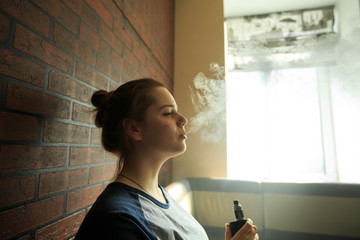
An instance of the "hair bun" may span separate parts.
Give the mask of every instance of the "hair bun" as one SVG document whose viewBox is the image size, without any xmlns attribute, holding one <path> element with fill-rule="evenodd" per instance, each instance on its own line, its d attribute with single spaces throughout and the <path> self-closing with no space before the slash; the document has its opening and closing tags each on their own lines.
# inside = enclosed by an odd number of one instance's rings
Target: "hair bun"
<svg viewBox="0 0 360 240">
<path fill-rule="evenodd" d="M 97 90 L 92 96 L 91 101 L 92 105 L 96 107 L 96 108 L 94 111 L 96 112 L 95 119 L 95 125 L 98 127 L 102 127 L 103 125 L 103 118 L 105 110 L 110 98 L 111 98 L 113 91 L 109 92 L 108 92 L 104 90 Z"/>
<path fill-rule="evenodd" d="M 108 92 L 104 90 L 98 90 L 92 95 L 91 102 L 96 108 L 100 108 L 106 105 L 111 95 L 111 92 Z"/>
</svg>

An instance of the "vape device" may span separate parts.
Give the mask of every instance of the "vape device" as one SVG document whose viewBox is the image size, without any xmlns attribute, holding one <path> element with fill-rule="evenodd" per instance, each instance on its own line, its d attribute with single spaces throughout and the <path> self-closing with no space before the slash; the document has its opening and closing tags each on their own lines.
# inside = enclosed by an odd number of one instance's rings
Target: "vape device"
<svg viewBox="0 0 360 240">
<path fill-rule="evenodd" d="M 241 205 L 240 205 L 238 200 L 234 200 L 233 202 L 234 204 L 233 208 L 235 216 L 236 221 L 230 222 L 230 228 L 232 235 L 233 237 L 239 229 L 245 224 L 247 220 L 245 219 L 243 210 Z"/>
</svg>

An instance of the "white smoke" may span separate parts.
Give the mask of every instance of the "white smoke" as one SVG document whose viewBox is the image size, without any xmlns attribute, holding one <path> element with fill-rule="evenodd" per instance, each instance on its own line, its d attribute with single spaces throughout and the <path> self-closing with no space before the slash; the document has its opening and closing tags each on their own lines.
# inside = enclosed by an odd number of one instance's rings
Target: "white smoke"
<svg viewBox="0 0 360 240">
<path fill-rule="evenodd" d="M 200 132 L 201 141 L 206 142 L 220 142 L 221 140 L 225 140 L 226 132 L 226 95 L 225 76 L 224 67 L 219 66 L 217 63 L 210 63 L 210 71 L 213 75 L 213 78 L 205 76 L 203 72 L 198 73 L 193 80 L 194 86 L 190 88 L 191 97 L 196 115 L 189 120 L 189 134 L 191 133 Z"/>
<path fill-rule="evenodd" d="M 360 73 L 360 63 L 359 59 L 360 53 L 360 22 L 357 20 L 352 22 L 353 26 L 352 30 L 347 36 L 343 36 L 339 39 L 333 36 L 314 39 L 306 44 L 300 44 L 293 49 L 293 52 L 300 52 L 304 53 L 304 59 L 291 59 L 283 62 L 268 57 L 272 55 L 269 50 L 259 46 L 254 46 L 242 54 L 246 55 L 253 55 L 253 60 L 240 66 L 241 71 L 270 71 L 278 69 L 304 67 L 318 66 L 322 63 L 327 63 L 331 81 L 333 85 L 358 99 L 358 95 L 360 92 L 360 83 L 359 79 Z M 203 72 L 198 73 L 194 78 L 193 85 L 189 87 L 193 105 L 196 115 L 189 120 L 189 134 L 194 133 L 199 133 L 202 141 L 216 143 L 226 139 L 226 95 L 225 72 L 224 68 L 215 63 L 210 64 L 211 77 L 206 76 Z"/>
<path fill-rule="evenodd" d="M 352 30 L 347 34 L 342 37 L 336 48 L 336 55 L 337 63 L 336 67 L 332 68 L 330 72 L 333 83 L 339 88 L 343 91 L 357 98 L 359 97 L 360 89 L 360 83 L 359 79 L 360 73 L 360 47 L 359 43 L 360 39 L 360 21 L 358 17 L 352 21 Z"/>
</svg>

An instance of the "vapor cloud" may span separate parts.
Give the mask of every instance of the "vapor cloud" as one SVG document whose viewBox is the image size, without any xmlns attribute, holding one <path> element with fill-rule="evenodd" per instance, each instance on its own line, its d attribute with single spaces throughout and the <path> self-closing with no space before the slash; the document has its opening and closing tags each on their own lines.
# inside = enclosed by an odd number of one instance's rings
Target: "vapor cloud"
<svg viewBox="0 0 360 240">
<path fill-rule="evenodd" d="M 226 132 L 226 91 L 224 67 L 219 66 L 217 63 L 211 63 L 209 68 L 212 74 L 212 77 L 208 77 L 202 72 L 198 73 L 193 80 L 194 86 L 189 86 L 192 101 L 196 115 L 189 120 L 189 134 L 194 133 L 200 133 L 201 141 L 206 142 L 212 142 L 216 143 L 225 140 Z"/>
</svg>

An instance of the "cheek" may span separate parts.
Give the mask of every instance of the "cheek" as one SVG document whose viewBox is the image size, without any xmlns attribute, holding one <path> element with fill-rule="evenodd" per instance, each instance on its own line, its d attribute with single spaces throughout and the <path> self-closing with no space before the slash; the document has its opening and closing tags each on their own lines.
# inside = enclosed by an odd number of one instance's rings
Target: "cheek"
<svg viewBox="0 0 360 240">
<path fill-rule="evenodd" d="M 159 130 L 159 133 L 165 134 L 164 135 L 169 133 L 172 132 L 172 129 L 170 125 L 168 124 L 162 124 L 164 125 L 159 125 L 157 129 L 158 132 Z"/>
<path fill-rule="evenodd" d="M 169 118 L 165 118 L 161 116 L 151 116 L 150 118 L 149 116 L 145 124 L 145 129 L 147 137 L 151 139 L 152 138 L 153 140 L 158 139 L 162 141 L 170 141 L 170 138 L 173 138 L 177 130 L 177 127 L 175 122 L 174 119 Z"/>
<path fill-rule="evenodd" d="M 160 139 L 162 139 L 166 141 L 170 141 L 170 139 L 173 139 L 175 131 L 173 124 L 169 123 L 161 123 L 163 124 L 159 124 L 156 130 L 154 130 L 158 132 L 156 134 L 158 135 Z"/>
<path fill-rule="evenodd" d="M 148 126 L 147 124 L 148 132 L 153 136 L 157 136 L 157 138 L 164 138 L 168 137 L 169 133 L 170 133 L 173 131 L 172 126 L 170 123 L 165 122 L 153 121 L 154 122 L 149 122 Z"/>
</svg>

